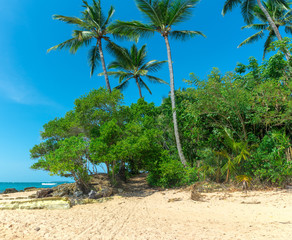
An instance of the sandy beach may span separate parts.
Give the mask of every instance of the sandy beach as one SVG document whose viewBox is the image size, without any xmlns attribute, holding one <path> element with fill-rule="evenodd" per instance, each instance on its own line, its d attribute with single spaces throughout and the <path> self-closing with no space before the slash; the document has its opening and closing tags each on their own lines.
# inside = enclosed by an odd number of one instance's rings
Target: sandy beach
<svg viewBox="0 0 292 240">
<path fill-rule="evenodd" d="M 122 196 L 114 196 L 112 200 L 103 203 L 75 206 L 68 210 L 26 210 L 0 211 L 0 240 L 26 239 L 30 240 L 53 239 L 63 240 L 76 239 L 84 240 L 115 239 L 121 240 L 132 239 L 170 239 L 192 240 L 247 239 L 265 240 L 269 239 L 286 240 L 291 239 L 292 233 L 292 192 L 285 190 L 263 191 L 253 191 L 246 194 L 239 192 L 205 193 L 203 201 L 191 201 L 189 191 L 175 190 L 158 191 L 149 189 Z"/>
</svg>

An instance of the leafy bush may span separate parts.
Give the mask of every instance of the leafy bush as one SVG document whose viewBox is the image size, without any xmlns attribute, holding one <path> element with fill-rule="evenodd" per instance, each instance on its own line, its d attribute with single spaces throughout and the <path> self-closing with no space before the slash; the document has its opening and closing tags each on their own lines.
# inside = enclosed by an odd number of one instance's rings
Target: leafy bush
<svg viewBox="0 0 292 240">
<path fill-rule="evenodd" d="M 262 181 L 268 181 L 280 185 L 289 179 L 292 175 L 292 162 L 288 162 L 286 158 L 285 151 L 289 146 L 289 140 L 287 136 L 283 133 L 279 132 L 271 132 L 264 137 L 261 142 L 259 146 L 249 162 L 250 167 L 252 174 L 258 178 Z"/>
<path fill-rule="evenodd" d="M 176 187 L 186 185 L 188 185 L 198 180 L 197 174 L 197 170 L 194 168 L 188 167 L 184 168 L 183 164 L 177 159 L 172 158 L 169 156 L 161 162 L 156 170 L 149 173 L 147 180 L 149 184 L 153 186 L 170 187 Z"/>
</svg>

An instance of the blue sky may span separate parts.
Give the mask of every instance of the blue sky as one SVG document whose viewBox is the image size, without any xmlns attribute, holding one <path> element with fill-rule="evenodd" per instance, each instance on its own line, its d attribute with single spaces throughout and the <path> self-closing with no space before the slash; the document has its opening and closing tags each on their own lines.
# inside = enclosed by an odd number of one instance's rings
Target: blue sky
<svg viewBox="0 0 292 240">
<path fill-rule="evenodd" d="M 1 111 L 0 120 L 0 182 L 11 181 L 51 181 L 62 180 L 58 177 L 51 177 L 45 172 L 29 170 L 30 165 L 34 162 L 29 158 L 29 150 L 36 144 L 40 143 L 40 132 L 44 124 L 56 117 L 62 117 L 65 113 L 73 108 L 74 100 L 94 88 L 105 86 L 104 78 L 94 75 L 91 79 L 87 62 L 87 49 L 81 49 L 77 54 L 73 55 L 65 51 L 46 52 L 47 49 L 71 37 L 72 26 L 52 19 L 52 14 L 60 14 L 68 16 L 79 16 L 82 4 L 81 0 L 52 0 L 48 1 L 32 0 L 10 0 L 1 2 L 0 15 L 0 27 L 1 31 L 0 46 L 0 107 Z M 222 18 L 221 12 L 224 0 L 202 0 L 195 10 L 193 18 L 189 21 L 178 26 L 177 29 L 200 30 L 208 37 L 206 38 L 199 37 L 186 42 L 171 42 L 174 63 L 175 81 L 176 88 L 186 87 L 182 80 L 192 72 L 204 79 L 213 67 L 218 67 L 223 72 L 232 71 L 238 62 L 247 63 L 249 57 L 254 56 L 260 60 L 262 56 L 263 41 L 237 49 L 238 44 L 254 32 L 239 29 L 244 25 L 239 9 Z M 116 7 L 115 19 L 126 20 L 144 20 L 135 6 L 134 0 L 103 0 L 103 4 L 106 12 L 111 4 Z M 163 39 L 158 35 L 148 40 L 140 40 L 139 45 L 147 43 L 149 54 L 149 60 L 167 60 L 166 51 Z M 167 86 L 149 84 L 153 92 L 152 96 L 144 90 L 145 99 L 159 105 L 163 97 L 167 96 L 169 90 Z M 134 82 L 125 92 L 125 105 L 137 101 L 139 96 Z M 167 65 L 156 75 L 169 82 Z M 113 59 L 106 53 L 105 58 L 107 64 Z M 117 80 L 110 79 L 113 87 L 117 85 Z M 121 42 L 124 47 L 132 44 Z M 101 68 L 97 68 L 97 73 L 102 72 Z"/>
</svg>

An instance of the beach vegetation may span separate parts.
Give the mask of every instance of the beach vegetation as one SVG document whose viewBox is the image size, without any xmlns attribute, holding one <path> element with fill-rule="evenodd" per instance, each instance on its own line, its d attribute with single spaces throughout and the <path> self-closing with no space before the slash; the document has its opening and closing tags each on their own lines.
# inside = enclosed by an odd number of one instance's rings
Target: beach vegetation
<svg viewBox="0 0 292 240">
<path fill-rule="evenodd" d="M 241 28 L 244 29 L 253 29 L 258 31 L 250 37 L 243 41 L 238 47 L 248 44 L 250 44 L 261 39 L 265 36 L 265 31 L 267 31 L 268 35 L 264 45 L 264 49 L 263 58 L 265 58 L 265 56 L 271 46 L 271 43 L 275 41 L 276 36 L 273 30 L 270 26 L 266 16 L 261 9 L 256 5 L 253 10 L 253 14 L 259 23 L 252 23 Z M 262 3 L 275 23 L 278 29 L 283 27 L 286 33 L 291 34 L 292 32 L 292 26 L 291 9 L 287 9 L 286 6 L 280 5 L 276 2 L 272 0 L 267 0 L 269 1 Z M 288 3 L 289 7 L 292 3 Z"/>
<path fill-rule="evenodd" d="M 93 44 L 88 53 L 88 60 L 90 67 L 90 71 L 91 77 L 95 71 L 97 66 L 101 63 L 106 83 L 107 88 L 111 93 L 111 88 L 107 72 L 104 55 L 103 40 L 107 46 L 112 44 L 109 35 L 110 34 L 109 30 L 111 23 L 115 10 L 113 6 L 111 6 L 108 12 L 104 14 L 101 4 L 101 0 L 92 0 L 92 6 L 86 0 L 82 0 L 83 4 L 84 11 L 81 12 L 81 17 L 74 17 L 59 15 L 54 15 L 53 18 L 54 19 L 73 25 L 78 28 L 72 32 L 72 38 L 55 46 L 51 47 L 48 51 L 49 52 L 53 50 L 69 49 L 70 52 L 74 54 L 82 47 L 87 47 Z"/>
<path fill-rule="evenodd" d="M 108 69 L 115 70 L 108 72 L 108 75 L 119 79 L 119 84 L 116 88 L 122 91 L 127 88 L 131 79 L 135 80 L 135 82 L 138 88 L 140 98 L 142 98 L 142 88 L 146 88 L 151 95 L 152 93 L 150 89 L 145 82 L 145 78 L 152 83 L 169 84 L 161 79 L 157 77 L 149 74 L 159 71 L 162 67 L 166 61 L 162 61 L 152 60 L 147 62 L 146 60 L 147 54 L 146 45 L 143 45 L 139 50 L 135 44 L 133 44 L 130 50 L 120 47 L 112 47 L 111 51 L 116 59 L 108 65 Z M 103 76 L 103 73 L 99 74 Z"/>
<path fill-rule="evenodd" d="M 151 186 L 170 187 L 189 185 L 197 181 L 233 182 L 249 184 L 253 181 L 280 186 L 292 181 L 292 84 L 291 39 L 281 37 L 273 25 L 284 26 L 290 34 L 290 4 L 283 0 L 272 1 L 226 0 L 223 12 L 225 14 L 239 4 L 242 8 L 242 14 L 249 27 L 269 32 L 268 45 L 266 41 L 265 52 L 277 51 L 261 63 L 255 57 L 250 57 L 247 64 L 238 63 L 233 72 L 222 73 L 218 68 L 213 68 L 205 78 L 201 79 L 194 73 L 190 73 L 189 78 L 184 80 L 188 87 L 175 90 L 173 68 L 169 38 L 183 40 L 204 34 L 198 31 L 174 30 L 175 26 L 190 18 L 198 0 L 136 0 L 137 7 L 147 19 L 147 23 L 118 21 L 109 23 L 114 11 L 112 7 L 107 16 L 101 15 L 100 1 L 94 1 L 92 6 L 83 0 L 85 10 L 82 14 L 83 18 L 74 18 L 57 15 L 56 19 L 79 26 L 81 30 L 74 31 L 73 39 L 56 46 L 51 49 L 69 48 L 74 53 L 80 46 L 87 46 L 92 40 L 96 41 L 96 45 L 90 53 L 92 72 L 96 69 L 95 61 L 102 60 L 101 40 L 108 42 L 108 51 L 116 58 L 107 68 L 114 70 L 107 72 L 104 67 L 102 75 L 119 78 L 119 85 L 112 90 L 106 76 L 106 88 L 94 89 L 75 100 L 73 109 L 60 118 L 55 118 L 44 125 L 41 134 L 42 141 L 31 149 L 31 158 L 36 162 L 32 165 L 33 169 L 49 171 L 52 175 L 73 177 L 81 191 L 88 192 L 88 185 L 91 175 L 98 173 L 98 167 L 104 168 L 114 184 L 140 173 L 147 173 L 147 181 Z M 146 61 L 146 44 L 139 49 L 135 43 L 128 49 L 117 45 L 105 36 L 108 32 L 121 38 L 136 40 L 159 33 L 165 41 L 168 59 L 170 82 L 170 94 L 163 99 L 160 107 L 146 101 L 142 96 L 141 88 L 145 87 L 151 93 L 144 79 L 159 83 L 167 83 L 154 75 L 166 61 Z M 124 96 L 127 85 L 132 78 L 136 81 L 140 97 L 136 102 L 125 105 Z M 258 17 L 264 24 L 253 23 Z M 273 42 L 274 38 L 281 39 Z M 246 42 L 253 42 L 254 38 Z"/>
<path fill-rule="evenodd" d="M 112 30 L 115 34 L 131 38 L 150 37 L 157 33 L 163 37 L 166 45 L 169 69 L 170 83 L 170 91 L 172 107 L 173 123 L 174 130 L 178 154 L 182 163 L 185 167 L 188 165 L 182 150 L 180 137 L 177 120 L 175 97 L 175 92 L 173 68 L 173 64 L 170 45 L 169 41 L 169 37 L 181 41 L 193 38 L 199 35 L 206 37 L 201 31 L 181 30 L 173 30 L 173 27 L 187 20 L 192 16 L 192 12 L 196 5 L 198 4 L 199 0 L 172 0 L 168 1 L 160 0 L 135 0 L 137 7 L 146 19 L 147 23 L 136 21 L 129 22 L 117 21 L 112 25 Z"/>
</svg>

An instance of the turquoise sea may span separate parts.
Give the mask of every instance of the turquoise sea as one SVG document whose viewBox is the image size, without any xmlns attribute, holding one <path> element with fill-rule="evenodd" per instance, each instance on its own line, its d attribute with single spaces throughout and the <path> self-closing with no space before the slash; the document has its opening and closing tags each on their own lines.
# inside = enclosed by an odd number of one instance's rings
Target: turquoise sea
<svg viewBox="0 0 292 240">
<path fill-rule="evenodd" d="M 5 189 L 10 188 L 14 188 L 18 190 L 25 190 L 23 189 L 29 187 L 44 188 L 49 188 L 54 187 L 61 184 L 67 183 L 69 182 L 0 182 L 0 193 L 2 193 Z"/>
</svg>

